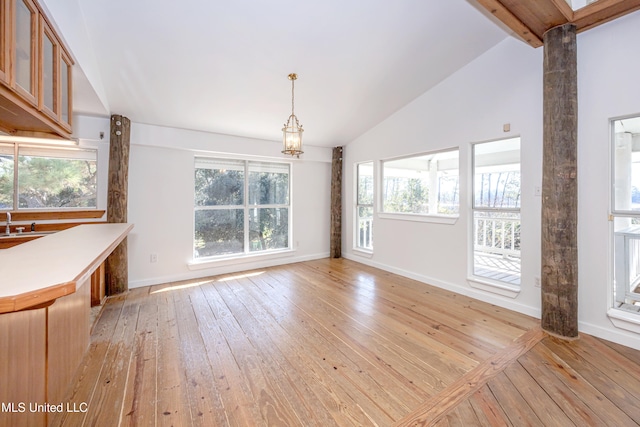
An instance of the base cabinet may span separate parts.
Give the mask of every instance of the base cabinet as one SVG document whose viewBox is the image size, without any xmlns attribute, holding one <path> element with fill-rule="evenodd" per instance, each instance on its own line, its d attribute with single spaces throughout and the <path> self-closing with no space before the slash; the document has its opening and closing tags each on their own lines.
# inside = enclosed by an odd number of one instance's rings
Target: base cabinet
<svg viewBox="0 0 640 427">
<path fill-rule="evenodd" d="M 72 402 L 73 380 L 89 347 L 91 324 L 92 290 L 96 291 L 95 299 L 100 300 L 104 282 L 101 265 L 113 250 L 125 239 L 134 224 L 85 224 L 63 230 L 0 252 L 0 364 L 0 427 L 56 425 L 57 412 L 71 413 L 82 412 L 87 409 L 85 402 Z M 23 260 L 32 260 L 37 269 L 12 268 L 17 265 L 24 265 Z M 77 425 L 74 420 L 68 425 Z"/>
<path fill-rule="evenodd" d="M 90 311 L 91 295 L 90 276 L 87 276 L 80 284 L 75 293 L 56 300 L 47 310 L 48 325 L 47 332 L 48 337 L 47 400 L 52 404 L 58 404 L 62 403 L 71 381 L 89 345 L 90 329 Z"/>
<path fill-rule="evenodd" d="M 53 416 L 52 406 L 61 407 L 67 411 L 68 403 L 64 399 L 74 375 L 88 347 L 90 334 L 91 274 L 78 283 L 76 292 L 58 299 L 47 307 L 10 313 L 0 314 L 0 427 L 27 426 L 46 426 Z"/>
<path fill-rule="evenodd" d="M 105 298 L 105 263 L 103 262 L 94 272 L 91 277 L 91 305 L 92 307 L 101 305 Z"/>
<path fill-rule="evenodd" d="M 46 377 L 45 373 L 46 361 L 46 308 L 36 309 L 4 314 L 0 315 L 0 406 L 0 427 L 27 426 L 43 426 L 46 422 L 46 413 L 34 411 L 34 405 L 46 403 Z"/>
</svg>

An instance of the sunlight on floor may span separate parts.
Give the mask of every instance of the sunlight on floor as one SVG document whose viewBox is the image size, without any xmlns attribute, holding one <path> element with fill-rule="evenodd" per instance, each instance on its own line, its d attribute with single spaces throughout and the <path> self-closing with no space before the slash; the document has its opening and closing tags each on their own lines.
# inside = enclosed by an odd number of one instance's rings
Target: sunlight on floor
<svg viewBox="0 0 640 427">
<path fill-rule="evenodd" d="M 265 271 L 261 271 L 257 272 L 254 272 L 229 276 L 225 276 L 221 278 L 217 279 L 197 279 L 197 280 L 165 287 L 151 292 L 153 294 L 185 289 L 201 286 L 201 285 L 213 282 L 223 282 L 238 279 L 257 276 L 263 274 Z"/>
<path fill-rule="evenodd" d="M 239 279 L 258 276 L 264 273 L 264 271 L 258 271 L 260 272 L 255 272 L 247 273 L 231 276 L 227 276 L 216 280 L 216 281 L 221 282 L 222 282 Z"/>
<path fill-rule="evenodd" d="M 154 294 L 178 290 L 185 289 L 193 287 L 197 287 L 204 284 L 209 283 L 212 281 L 210 280 L 206 280 L 202 281 L 192 282 L 188 283 L 179 285 L 170 286 L 153 291 L 151 294 Z"/>
</svg>

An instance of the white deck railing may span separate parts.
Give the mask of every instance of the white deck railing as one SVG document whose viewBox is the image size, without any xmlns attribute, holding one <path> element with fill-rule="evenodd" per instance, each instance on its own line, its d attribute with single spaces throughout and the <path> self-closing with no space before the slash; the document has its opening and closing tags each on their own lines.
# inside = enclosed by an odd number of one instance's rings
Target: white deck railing
<svg viewBox="0 0 640 427">
<path fill-rule="evenodd" d="M 477 251 L 503 255 L 504 256 L 513 256 L 520 257 L 520 219 L 493 218 L 487 217 L 476 217 L 474 220 L 474 250 Z"/>
<path fill-rule="evenodd" d="M 359 248 L 373 250 L 372 231 L 373 218 L 358 218 L 358 224 L 357 247 Z"/>
<path fill-rule="evenodd" d="M 640 283 L 640 227 L 634 226 L 614 233 L 615 256 L 614 267 L 615 271 L 616 297 L 616 301 L 623 302 L 627 296 L 635 295 L 636 299 L 638 295 L 634 291 Z"/>
</svg>

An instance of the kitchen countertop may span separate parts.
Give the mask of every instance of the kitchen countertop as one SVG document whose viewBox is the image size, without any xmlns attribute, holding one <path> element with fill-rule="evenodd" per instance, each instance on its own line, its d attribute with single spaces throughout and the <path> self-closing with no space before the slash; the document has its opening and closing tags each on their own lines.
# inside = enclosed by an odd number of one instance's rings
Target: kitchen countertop
<svg viewBox="0 0 640 427">
<path fill-rule="evenodd" d="M 49 304 L 58 298 L 75 292 L 77 282 L 97 268 L 128 234 L 133 227 L 133 224 L 120 223 L 116 224 L 93 224 L 81 225 L 26 242 L 20 245 L 0 251 L 0 313 L 6 313 Z"/>
</svg>

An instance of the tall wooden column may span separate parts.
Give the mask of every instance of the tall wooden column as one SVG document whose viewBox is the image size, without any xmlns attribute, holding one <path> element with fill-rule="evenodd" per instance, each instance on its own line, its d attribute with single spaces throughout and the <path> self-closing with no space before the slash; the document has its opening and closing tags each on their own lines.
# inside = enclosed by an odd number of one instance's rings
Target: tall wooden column
<svg viewBox="0 0 640 427">
<path fill-rule="evenodd" d="M 107 223 L 127 223 L 128 179 L 130 136 L 130 120 L 124 116 L 114 115 L 111 117 L 110 136 L 110 145 L 107 214 Z M 125 238 L 106 260 L 105 269 L 105 285 L 107 295 L 114 295 L 128 290 L 128 272 L 127 239 Z"/>
<path fill-rule="evenodd" d="M 560 337 L 569 338 L 578 338 L 578 264 L 577 241 L 577 49 L 575 24 L 567 24 L 550 29 L 544 36 L 544 43 L 543 162 L 541 245 L 542 263 L 541 279 L 542 303 L 542 316 L 541 325 L 544 330 Z"/>
<path fill-rule="evenodd" d="M 332 161 L 331 199 L 331 214 L 330 237 L 330 258 L 341 258 L 341 253 L 342 215 L 342 191 L 343 147 L 339 146 L 333 148 Z"/>
</svg>

